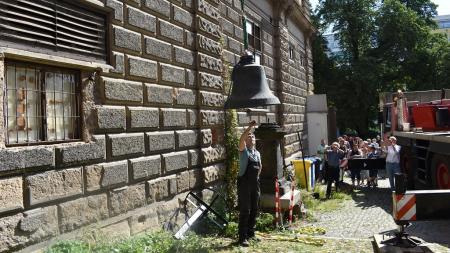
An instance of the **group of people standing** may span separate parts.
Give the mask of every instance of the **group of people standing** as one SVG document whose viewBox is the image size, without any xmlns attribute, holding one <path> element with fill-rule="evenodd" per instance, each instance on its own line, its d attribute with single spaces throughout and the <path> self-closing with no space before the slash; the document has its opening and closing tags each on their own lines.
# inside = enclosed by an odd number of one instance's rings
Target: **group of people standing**
<svg viewBox="0 0 450 253">
<path fill-rule="evenodd" d="M 345 135 L 338 138 L 337 142 L 333 142 L 331 146 L 326 145 L 325 140 L 322 139 L 317 151 L 318 155 L 325 161 L 324 172 L 318 177 L 327 180 L 327 198 L 330 198 L 332 182 L 335 182 L 336 192 L 339 187 L 339 183 L 343 181 L 344 172 L 348 170 L 348 160 L 362 158 L 371 159 L 382 158 L 386 158 L 386 172 L 388 176 L 391 188 L 394 189 L 394 174 L 400 172 L 400 146 L 396 144 L 396 139 L 393 135 L 384 142 L 378 135 L 377 138 L 364 140 L 358 137 L 348 136 Z M 361 170 L 361 168 L 350 168 L 350 174 L 353 186 L 359 187 L 364 185 L 374 187 L 378 186 L 378 170 Z"/>
</svg>

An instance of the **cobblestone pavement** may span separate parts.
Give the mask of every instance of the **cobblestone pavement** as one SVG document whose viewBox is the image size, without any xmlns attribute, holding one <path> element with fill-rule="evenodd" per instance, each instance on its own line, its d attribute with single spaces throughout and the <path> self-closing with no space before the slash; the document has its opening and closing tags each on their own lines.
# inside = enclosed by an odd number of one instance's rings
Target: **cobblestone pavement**
<svg viewBox="0 0 450 253">
<path fill-rule="evenodd" d="M 343 207 L 335 211 L 323 213 L 316 215 L 317 221 L 314 225 L 322 227 L 327 231 L 325 236 L 341 238 L 369 239 L 375 234 L 396 229 L 397 227 L 392 218 L 392 199 L 388 179 L 378 181 L 379 188 L 363 188 L 357 191 L 352 195 L 352 199 L 344 201 Z M 449 248 L 450 242 L 450 221 L 440 221 L 416 222 L 407 228 L 407 232 L 412 235 L 420 238 L 429 243 L 438 243 Z M 349 178 L 344 180 L 349 183 Z"/>
</svg>

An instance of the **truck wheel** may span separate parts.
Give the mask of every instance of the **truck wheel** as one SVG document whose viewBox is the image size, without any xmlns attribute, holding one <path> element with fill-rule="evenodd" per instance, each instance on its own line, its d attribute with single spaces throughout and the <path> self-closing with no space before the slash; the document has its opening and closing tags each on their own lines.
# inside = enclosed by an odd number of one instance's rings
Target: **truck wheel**
<svg viewBox="0 0 450 253">
<path fill-rule="evenodd" d="M 446 156 L 442 155 L 434 155 L 433 158 L 431 165 L 431 178 L 432 184 L 435 189 L 450 189 L 450 166 L 449 160 Z"/>
</svg>

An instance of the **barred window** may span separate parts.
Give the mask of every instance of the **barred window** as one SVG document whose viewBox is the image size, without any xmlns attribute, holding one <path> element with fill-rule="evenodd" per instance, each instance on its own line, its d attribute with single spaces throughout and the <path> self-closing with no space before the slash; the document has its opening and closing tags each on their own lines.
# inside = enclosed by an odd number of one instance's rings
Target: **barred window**
<svg viewBox="0 0 450 253">
<path fill-rule="evenodd" d="M 43 142 L 58 142 L 79 139 L 80 109 L 80 92 L 79 88 L 80 76 L 78 71 L 52 67 L 13 62 L 7 62 L 5 76 L 6 82 L 6 86 L 4 110 L 4 116 L 6 124 L 6 145 L 42 143 Z"/>
</svg>

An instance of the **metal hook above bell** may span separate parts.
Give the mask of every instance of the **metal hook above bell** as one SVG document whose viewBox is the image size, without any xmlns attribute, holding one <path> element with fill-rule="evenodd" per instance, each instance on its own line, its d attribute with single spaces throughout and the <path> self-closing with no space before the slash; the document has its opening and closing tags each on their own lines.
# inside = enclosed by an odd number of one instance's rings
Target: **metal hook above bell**
<svg viewBox="0 0 450 253">
<path fill-rule="evenodd" d="M 280 100 L 275 96 L 273 94 L 268 85 L 264 69 L 261 65 L 255 64 L 253 55 L 245 55 L 240 57 L 240 61 L 234 66 L 232 73 L 232 80 L 233 82 L 231 95 L 226 100 L 224 108 L 227 109 L 250 108 L 271 105 L 280 104 Z"/>
</svg>

